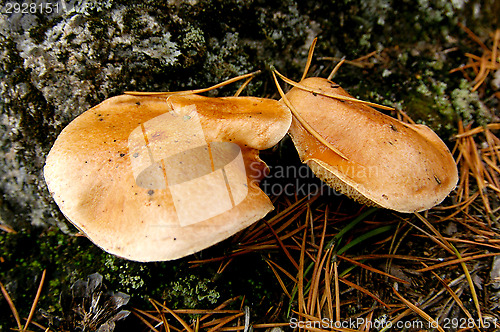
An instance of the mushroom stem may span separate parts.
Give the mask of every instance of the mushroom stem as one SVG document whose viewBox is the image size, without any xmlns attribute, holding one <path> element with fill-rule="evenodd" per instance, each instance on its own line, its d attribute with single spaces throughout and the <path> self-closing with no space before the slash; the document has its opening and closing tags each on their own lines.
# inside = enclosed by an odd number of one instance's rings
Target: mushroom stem
<svg viewBox="0 0 500 332">
<path fill-rule="evenodd" d="M 274 71 L 282 80 L 291 85 L 305 91 L 323 96 L 340 100 L 355 102 L 360 103 L 381 109 L 388 110 L 394 110 L 394 108 L 366 101 L 360 100 L 355 98 L 344 96 L 329 94 L 319 90 L 311 88 L 289 79 L 280 73 L 276 69 Z"/>
<path fill-rule="evenodd" d="M 305 121 L 295 108 L 290 102 L 284 93 L 277 79 L 275 72 L 279 74 L 275 69 L 272 74 L 279 93 L 283 100 L 290 110 L 293 115 L 297 120 L 307 131 L 328 148 L 337 154 L 344 159 L 348 161 L 349 159 L 345 155 L 332 145 L 326 140 L 311 126 Z"/>
<path fill-rule="evenodd" d="M 147 92 L 129 91 L 125 91 L 124 94 L 138 96 L 150 96 L 173 95 L 183 95 L 196 94 L 205 92 L 216 89 L 243 79 L 248 78 L 252 78 L 261 72 L 260 70 L 235 77 L 207 88 L 198 89 L 181 91 L 167 92 Z M 242 86 L 244 87 L 248 84 L 247 82 Z M 242 92 L 238 90 L 240 93 Z"/>
</svg>

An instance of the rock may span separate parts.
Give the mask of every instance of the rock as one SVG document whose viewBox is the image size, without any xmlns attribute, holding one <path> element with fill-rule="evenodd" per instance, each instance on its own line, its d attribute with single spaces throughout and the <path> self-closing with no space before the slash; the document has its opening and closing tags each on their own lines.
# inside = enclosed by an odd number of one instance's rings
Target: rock
<svg viewBox="0 0 500 332">
<path fill-rule="evenodd" d="M 491 267 L 490 276 L 490 282 L 493 288 L 498 289 L 500 288 L 500 257 L 496 256 L 495 256 L 493 260 L 492 269 Z"/>
</svg>

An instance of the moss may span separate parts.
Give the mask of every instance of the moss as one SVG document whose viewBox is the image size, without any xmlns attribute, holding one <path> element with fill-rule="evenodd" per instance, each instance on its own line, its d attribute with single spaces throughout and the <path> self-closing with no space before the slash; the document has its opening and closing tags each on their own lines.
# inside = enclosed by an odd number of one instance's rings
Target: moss
<svg viewBox="0 0 500 332">
<path fill-rule="evenodd" d="M 206 42 L 203 31 L 199 28 L 195 27 L 191 25 L 188 25 L 184 33 L 177 39 L 180 39 L 180 43 L 179 47 L 181 51 L 182 57 L 182 64 L 184 68 L 188 68 L 195 65 L 201 58 L 205 56 L 207 47 Z"/>
<path fill-rule="evenodd" d="M 198 268 L 192 268 L 187 262 L 190 258 L 173 262 L 151 263 L 143 263 L 128 261 L 106 253 L 83 237 L 69 237 L 56 228 L 50 228 L 43 231 L 39 229 L 13 233 L 0 233 L 0 280 L 4 283 L 21 315 L 27 315 L 37 288 L 42 271 L 47 269 L 47 277 L 38 308 L 57 315 L 61 310 L 59 299 L 61 293 L 67 291 L 74 282 L 96 272 L 103 275 L 110 290 L 121 291 L 131 295 L 131 304 L 137 307 L 144 308 L 148 306 L 147 299 L 151 297 L 158 300 L 165 300 L 171 308 L 212 308 L 223 301 L 236 296 L 245 296 L 253 312 L 265 313 L 268 307 L 265 303 L 279 294 L 279 288 L 271 271 L 267 268 L 267 264 L 257 255 L 245 257 L 230 264 L 228 268 L 229 274 L 217 275 L 209 263 Z M 0 329 L 13 326 L 14 321 L 9 319 L 10 309 L 5 301 L 0 301 Z M 223 245 L 211 248 L 205 254 L 222 255 Z M 45 321 L 37 314 L 35 320 L 42 323 Z"/>
<path fill-rule="evenodd" d="M 105 262 L 115 259 L 90 243 L 86 238 L 78 237 L 69 237 L 55 228 L 51 228 L 45 231 L 35 230 L 20 232 L 16 234 L 0 233 L 0 249 L 2 260 L 0 267 L 0 279 L 5 285 L 21 316 L 27 316 L 37 288 L 42 271 L 46 268 L 47 272 L 46 281 L 38 307 L 52 313 L 60 311 L 59 297 L 62 291 L 67 290 L 77 280 L 97 271 L 106 273 L 112 277 L 110 283 L 111 289 L 123 290 L 127 289 L 138 290 L 142 285 L 135 266 L 128 269 L 118 266 L 118 271 L 114 271 L 114 266 L 108 267 Z M 10 310 L 3 298 L 0 302 L 0 329 L 13 326 L 9 322 L 13 323 L 8 317 Z M 35 320 L 42 321 L 38 315 Z"/>
</svg>

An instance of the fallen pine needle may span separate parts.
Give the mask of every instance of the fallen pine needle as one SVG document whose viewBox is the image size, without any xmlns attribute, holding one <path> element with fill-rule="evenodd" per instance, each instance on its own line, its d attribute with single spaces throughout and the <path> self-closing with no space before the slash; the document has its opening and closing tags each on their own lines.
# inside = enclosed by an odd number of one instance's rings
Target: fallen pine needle
<svg viewBox="0 0 500 332">
<path fill-rule="evenodd" d="M 475 320 L 470 313 L 465 307 L 463 303 L 458 296 L 448 285 L 441 277 L 433 271 L 431 271 L 434 276 L 436 277 L 449 293 L 460 307 L 469 319 L 468 322 L 472 321 L 474 325 L 475 329 L 479 331 L 479 329 L 475 321 Z M 426 266 L 426 264 L 422 262 L 423 265 Z"/>
<path fill-rule="evenodd" d="M 441 332 L 445 332 L 440 326 L 436 320 L 435 320 L 422 310 L 418 307 L 409 301 L 407 300 L 397 292 L 395 288 L 393 288 L 393 291 L 400 300 L 412 310 L 418 314 L 421 317 L 428 321 L 430 325 L 430 327 L 435 328 L 436 328 Z"/>
</svg>

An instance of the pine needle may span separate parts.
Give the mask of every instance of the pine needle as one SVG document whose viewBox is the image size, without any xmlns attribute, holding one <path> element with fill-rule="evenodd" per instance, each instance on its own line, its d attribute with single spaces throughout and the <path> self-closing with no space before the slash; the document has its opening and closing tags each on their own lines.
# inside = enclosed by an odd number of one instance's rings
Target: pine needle
<svg viewBox="0 0 500 332">
<path fill-rule="evenodd" d="M 412 310 L 416 313 L 421 317 L 428 321 L 430 325 L 434 328 L 436 328 L 441 332 L 446 332 L 440 326 L 436 320 L 435 320 L 422 310 L 418 307 L 406 299 L 402 296 L 393 288 L 393 291 L 400 300 Z"/>
<path fill-rule="evenodd" d="M 356 98 L 326 93 L 323 91 L 308 87 L 298 82 L 292 80 L 283 75 L 275 69 L 272 74 L 276 73 L 282 80 L 291 85 L 305 91 L 316 94 L 331 98 L 345 101 L 349 101 L 362 104 L 373 107 L 386 110 L 394 110 L 394 108 L 392 107 L 382 105 L 370 102 L 357 99 Z"/>
<path fill-rule="evenodd" d="M 2 282 L 0 282 L 0 289 L 11 310 L 13 314 L 18 327 L 19 331 L 22 331 L 23 329 L 19 315 L 15 306 L 12 300 L 4 286 Z"/>
<path fill-rule="evenodd" d="M 460 263 L 465 274 L 474 303 L 476 308 L 479 321 L 482 321 L 482 316 L 478 298 L 470 273 L 467 267 L 462 260 Z M 454 252 L 458 259 L 462 259 L 460 252 L 437 231 L 429 222 L 418 213 L 415 212 L 415 215 L 429 227 L 452 252 Z"/>
<path fill-rule="evenodd" d="M 159 302 L 155 300 L 151 299 L 149 299 L 152 304 L 155 303 L 159 306 L 166 310 L 169 313 L 185 328 L 188 332 L 194 332 L 192 328 L 178 315 L 172 310 Z"/>
<path fill-rule="evenodd" d="M 314 52 L 314 49 L 317 42 L 317 38 L 314 38 L 314 39 L 309 49 L 308 56 L 305 68 L 302 76 L 301 81 L 305 79 L 308 71 L 309 71 L 310 65 L 311 65 Z"/>
<path fill-rule="evenodd" d="M 378 297 L 371 292 L 360 286 L 351 282 L 348 280 L 342 277 L 339 277 L 339 281 L 340 281 L 348 286 L 353 288 L 367 295 L 376 301 L 381 304 L 388 309 L 391 307 L 384 302 Z"/>
<path fill-rule="evenodd" d="M 30 323 L 33 317 L 37 304 L 41 294 L 42 288 L 43 287 L 46 275 L 46 270 L 43 270 L 38 289 L 31 307 L 29 314 L 24 327 L 24 330 L 26 330 Z"/>
<path fill-rule="evenodd" d="M 387 277 L 395 280 L 396 281 L 406 284 L 409 284 L 409 282 L 385 272 L 374 268 L 356 261 L 349 258 L 341 255 L 337 255 L 337 257 L 341 259 L 351 263 L 367 270 Z"/>
<path fill-rule="evenodd" d="M 197 94 L 201 93 L 216 89 L 243 79 L 251 78 L 260 73 L 260 70 L 254 72 L 242 75 L 229 79 L 225 81 L 206 88 L 189 90 L 182 91 L 166 92 L 149 92 L 127 91 L 123 93 L 136 96 L 159 96 L 182 95 Z M 244 88 L 245 87 L 248 83 L 244 84 Z"/>
<path fill-rule="evenodd" d="M 273 273 L 277 279 L 280 286 L 285 294 L 291 299 L 292 296 L 291 295 L 288 291 L 283 281 L 269 260 L 266 260 L 266 262 L 270 267 Z"/>
<path fill-rule="evenodd" d="M 281 97 L 294 116 L 301 125 L 314 137 L 321 143 L 347 161 L 349 160 L 343 153 L 332 145 L 315 130 L 300 114 L 290 102 L 284 93 L 282 89 L 277 80 L 275 73 L 280 74 L 275 69 L 272 74 L 279 93 Z"/>
<path fill-rule="evenodd" d="M 460 307 L 469 319 L 468 322 L 473 322 L 474 326 L 476 330 L 480 331 L 475 321 L 475 320 L 470 313 L 465 307 L 463 303 L 457 295 L 441 277 L 433 271 L 432 272 L 432 273 L 439 281 L 445 288 L 455 301 Z M 427 266 L 426 264 L 422 262 L 422 263 L 426 268 Z"/>
</svg>

